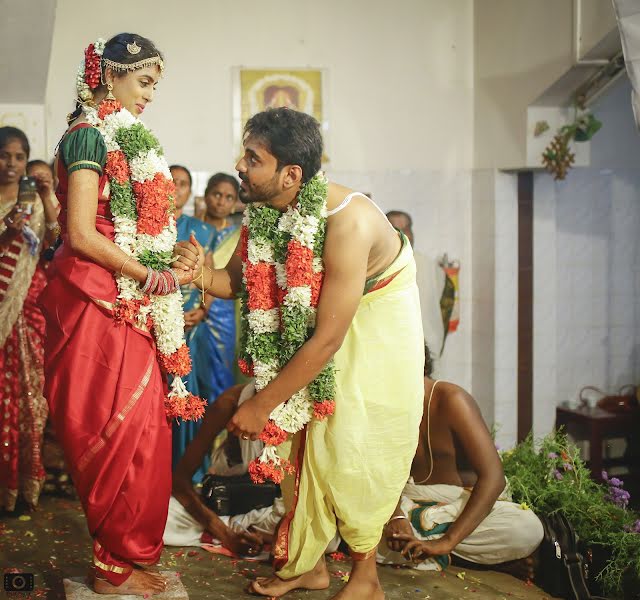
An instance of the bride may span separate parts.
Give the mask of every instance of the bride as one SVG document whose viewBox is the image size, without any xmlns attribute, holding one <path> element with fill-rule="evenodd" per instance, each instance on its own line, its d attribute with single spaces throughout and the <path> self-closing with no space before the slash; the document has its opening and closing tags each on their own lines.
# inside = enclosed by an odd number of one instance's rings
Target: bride
<svg viewBox="0 0 640 600">
<path fill-rule="evenodd" d="M 149 106 L 163 71 L 163 56 L 150 40 L 135 34 L 122 33 L 105 42 L 100 39 L 86 49 L 76 80 L 78 99 L 76 111 L 68 117 L 69 126 L 59 145 L 55 163 L 59 180 L 57 195 L 62 207 L 60 221 L 62 244 L 54 257 L 50 282 L 41 299 L 47 323 L 45 395 L 49 401 L 52 420 L 82 503 L 93 542 L 92 584 L 97 593 L 146 595 L 162 592 L 167 584 L 161 575 L 144 569 L 159 559 L 171 488 L 171 427 L 167 417 L 198 418 L 202 407 L 186 391 L 179 377 L 189 372 L 190 359 L 183 338 L 182 298 L 178 287 L 191 282 L 199 260 L 197 250 L 190 242 L 176 243 L 172 198 L 175 189 L 162 150 L 155 136 L 137 119 Z M 166 373 L 174 375 L 173 390 L 167 395 Z"/>
</svg>

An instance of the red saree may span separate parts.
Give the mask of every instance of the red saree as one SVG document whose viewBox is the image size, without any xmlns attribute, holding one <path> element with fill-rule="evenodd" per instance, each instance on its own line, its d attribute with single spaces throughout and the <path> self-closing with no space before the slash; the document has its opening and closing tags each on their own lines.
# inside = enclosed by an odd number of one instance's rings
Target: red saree
<svg viewBox="0 0 640 600">
<path fill-rule="evenodd" d="M 0 507 L 12 511 L 20 494 L 32 506 L 36 506 L 45 478 L 41 452 L 44 428 L 47 417 L 47 403 L 43 396 L 43 366 L 44 318 L 37 305 L 37 300 L 46 282 L 45 272 L 40 260 L 39 250 L 32 255 L 26 242 L 20 236 L 0 253 Z M 29 224 L 40 239 L 44 237 L 44 215 L 41 202 L 37 202 Z M 0 208 L 0 219 L 14 207 L 5 205 Z"/>
<path fill-rule="evenodd" d="M 68 179 L 63 160 L 58 158 L 59 184 L 57 192 L 62 208 L 60 221 L 63 241 L 52 263 L 50 281 L 41 298 L 47 325 L 45 361 L 46 391 L 53 425 L 62 446 L 94 540 L 94 564 L 100 575 L 114 585 L 120 585 L 131 574 L 133 564 L 153 564 L 160 556 L 171 488 L 171 430 L 164 411 L 165 380 L 157 362 L 155 343 L 150 333 L 128 324 L 117 324 L 112 317 L 112 306 L 116 299 L 117 289 L 113 273 L 72 251 L 67 239 L 65 215 Z M 115 237 L 105 189 L 107 177 L 100 175 L 96 230 L 110 240 Z"/>
</svg>

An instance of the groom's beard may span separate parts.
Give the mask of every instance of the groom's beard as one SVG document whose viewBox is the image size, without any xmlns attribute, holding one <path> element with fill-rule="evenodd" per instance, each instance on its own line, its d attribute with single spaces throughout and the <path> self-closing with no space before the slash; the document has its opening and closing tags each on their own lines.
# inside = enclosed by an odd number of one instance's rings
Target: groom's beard
<svg viewBox="0 0 640 600">
<path fill-rule="evenodd" d="M 251 185 L 249 181 L 240 176 L 240 179 L 248 186 L 246 189 L 240 186 L 239 193 L 239 197 L 242 202 L 246 204 L 261 202 L 268 202 L 279 195 L 280 191 L 277 184 L 278 174 L 275 174 L 271 181 L 261 185 Z"/>
</svg>

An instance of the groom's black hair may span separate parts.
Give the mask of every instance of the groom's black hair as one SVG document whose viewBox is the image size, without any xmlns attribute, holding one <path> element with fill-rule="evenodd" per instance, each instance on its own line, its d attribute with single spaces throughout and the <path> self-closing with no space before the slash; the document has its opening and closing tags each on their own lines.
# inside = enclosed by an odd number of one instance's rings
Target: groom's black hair
<svg viewBox="0 0 640 600">
<path fill-rule="evenodd" d="M 301 167 L 303 175 L 301 183 L 306 183 L 320 170 L 323 151 L 323 143 L 319 124 L 312 116 L 299 111 L 287 108 L 275 108 L 258 113 L 249 119 L 245 125 L 243 138 L 253 137 L 262 142 L 270 153 L 276 158 L 278 171 L 287 165 L 297 165 Z"/>
</svg>

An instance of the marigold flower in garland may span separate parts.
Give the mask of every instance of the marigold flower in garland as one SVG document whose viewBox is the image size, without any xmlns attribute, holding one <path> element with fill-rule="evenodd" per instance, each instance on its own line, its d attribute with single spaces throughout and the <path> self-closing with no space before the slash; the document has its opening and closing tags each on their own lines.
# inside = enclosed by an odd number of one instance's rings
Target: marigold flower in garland
<svg viewBox="0 0 640 600">
<path fill-rule="evenodd" d="M 169 224 L 170 197 L 175 193 L 175 186 L 172 181 L 167 180 L 161 173 L 156 173 L 153 179 L 142 183 L 133 181 L 132 185 L 135 196 L 138 216 L 137 225 L 137 232 L 142 234 L 159 235 Z"/>
<path fill-rule="evenodd" d="M 105 168 L 105 172 L 109 178 L 114 180 L 123 185 L 130 179 L 130 172 L 127 160 L 124 154 L 120 151 L 112 151 L 107 153 L 107 158 Z"/>
<path fill-rule="evenodd" d="M 255 265 L 247 263 L 245 267 L 245 278 L 247 282 L 248 298 L 248 306 L 250 310 L 269 310 L 277 306 L 277 287 L 275 269 L 274 265 L 263 263 L 259 263 Z"/>
<path fill-rule="evenodd" d="M 282 460 L 279 465 L 271 462 L 261 462 L 258 458 L 250 463 L 248 470 L 253 482 L 258 483 L 265 483 L 268 479 L 279 485 L 283 480 L 286 473 L 292 474 L 295 470 L 293 466 L 288 461 Z"/>
<path fill-rule="evenodd" d="M 164 405 L 166 414 L 168 419 L 170 420 L 181 417 L 186 409 L 186 398 L 177 396 L 169 396 L 171 395 L 165 397 Z"/>
<path fill-rule="evenodd" d="M 202 418 L 206 409 L 206 402 L 202 399 L 196 396 L 190 394 L 186 396 L 180 396 L 169 394 L 165 399 L 165 411 L 168 419 L 180 418 L 186 421 L 196 421 Z"/>
<path fill-rule="evenodd" d="M 288 434 L 274 423 L 272 420 L 269 420 L 259 437 L 259 439 L 268 445 L 275 446 L 279 445 L 285 441 L 286 441 Z"/>
<path fill-rule="evenodd" d="M 240 232 L 240 256 L 243 262 L 246 263 L 248 259 L 248 246 L 249 232 L 247 227 L 243 225 Z"/>
<path fill-rule="evenodd" d="M 122 109 L 122 104 L 118 100 L 112 99 L 114 100 L 105 100 L 101 102 L 98 108 L 98 117 L 102 120 L 107 116 Z"/>
<path fill-rule="evenodd" d="M 148 298 L 146 298 L 146 302 L 143 300 L 128 300 L 120 299 L 115 303 L 113 311 L 114 320 L 120 324 L 127 322 L 135 322 L 140 310 L 141 305 L 148 305 Z"/>
<path fill-rule="evenodd" d="M 320 402 L 314 402 L 314 417 L 319 420 L 322 420 L 329 416 L 333 415 L 335 411 L 335 401 L 331 400 L 327 400 Z"/>
<path fill-rule="evenodd" d="M 253 377 L 254 373 L 253 364 L 248 363 L 245 359 L 238 359 L 238 365 L 240 370 L 245 376 L 249 377 Z"/>
<path fill-rule="evenodd" d="M 159 362 L 166 372 L 180 377 L 186 375 L 191 371 L 192 365 L 188 347 L 184 343 L 177 351 L 170 355 L 166 355 L 158 353 Z"/>
<path fill-rule="evenodd" d="M 287 287 L 310 286 L 313 278 L 313 250 L 300 244 L 297 240 L 292 239 L 288 245 L 288 252 L 285 265 L 286 269 L 287 283 Z"/>
<path fill-rule="evenodd" d="M 183 407 L 182 412 L 179 416 L 184 420 L 191 421 L 196 421 L 201 419 L 205 413 L 207 404 L 205 400 L 197 396 L 190 394 L 186 399 Z"/>
<path fill-rule="evenodd" d="M 314 272 L 311 283 L 311 306 L 315 308 L 318 306 L 321 291 L 324 278 L 324 272 L 320 272 L 316 273 Z"/>
</svg>

